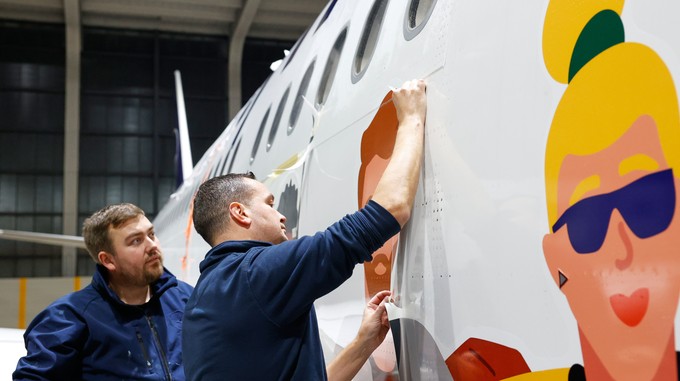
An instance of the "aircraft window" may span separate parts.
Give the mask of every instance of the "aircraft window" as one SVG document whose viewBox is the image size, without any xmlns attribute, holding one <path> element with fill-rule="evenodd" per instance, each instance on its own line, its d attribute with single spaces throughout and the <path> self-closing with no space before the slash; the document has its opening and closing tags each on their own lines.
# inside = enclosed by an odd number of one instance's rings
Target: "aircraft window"
<svg viewBox="0 0 680 381">
<path fill-rule="evenodd" d="M 347 34 L 347 26 L 340 34 L 336 40 L 330 53 L 322 76 L 321 83 L 317 92 L 316 103 L 317 108 L 321 108 L 325 103 L 329 95 L 332 84 L 333 84 L 339 61 Z"/>
<path fill-rule="evenodd" d="M 208 176 L 207 179 L 214 177 L 214 173 L 216 169 L 215 166 L 209 165 L 207 167 L 206 165 L 205 171 Z M 205 154 L 208 154 L 208 150 L 209 151 L 208 149 Z M 207 163 L 210 164 L 212 164 L 212 162 Z"/>
<path fill-rule="evenodd" d="M 297 123 L 301 109 L 303 105 L 303 101 L 302 97 L 305 96 L 308 89 L 313 72 L 315 63 L 314 59 L 307 69 L 300 84 L 298 91 L 295 98 L 289 121 L 289 125 L 287 130 L 287 134 L 290 135 L 294 129 Z"/>
<path fill-rule="evenodd" d="M 299 47 L 302 43 L 306 36 L 309 30 L 309 28 L 305 30 L 305 31 L 291 49 L 290 53 L 287 58 L 286 56 L 286 61 L 283 68 L 285 71 L 285 69 L 289 64 L 292 60 L 295 55 L 296 54 Z"/>
<path fill-rule="evenodd" d="M 234 138 L 234 142 L 231 146 L 227 154 L 227 156 L 231 155 L 230 163 L 228 167 L 227 173 L 231 173 L 235 159 L 239 149 L 242 138 L 242 134 L 244 126 L 247 120 L 254 105 L 257 101 L 262 92 L 262 90 L 265 86 L 271 76 L 269 76 L 256 92 L 248 101 L 239 113 L 240 114 L 239 119 L 237 122 L 239 125 L 238 129 Z"/>
<path fill-rule="evenodd" d="M 223 170 L 224 171 L 227 160 L 228 154 L 228 150 L 224 150 L 227 152 L 224 152 L 224 156 L 220 161 L 218 165 L 218 169 L 215 174 L 215 176 L 220 176 L 224 174 Z"/>
<path fill-rule="evenodd" d="M 215 177 L 217 174 L 218 165 L 214 165 L 209 169 L 210 174 L 208 178 L 209 179 Z M 216 163 L 214 164 L 218 164 L 220 163 Z"/>
<path fill-rule="evenodd" d="M 337 0 L 332 0 L 330 4 L 326 10 L 319 24 L 315 30 L 315 33 L 320 28 L 330 15 L 334 8 L 337 2 Z"/>
<path fill-rule="evenodd" d="M 255 159 L 263 134 L 268 118 L 271 109 L 270 105 L 266 112 L 262 121 L 259 129 L 251 152 L 250 163 L 252 164 Z"/>
<path fill-rule="evenodd" d="M 219 168 L 219 164 L 220 164 L 218 160 L 216 160 L 212 162 L 213 165 L 211 169 L 210 170 L 210 174 L 209 178 L 212 178 L 219 175 L 219 171 L 218 173 Z M 216 152 L 212 153 L 215 155 L 218 153 Z"/>
<path fill-rule="evenodd" d="M 352 82 L 356 83 L 361 79 L 368 67 L 376 47 L 387 5 L 388 0 L 377 0 L 374 4 L 369 14 L 360 39 L 355 56 L 352 73 Z"/>
<path fill-rule="evenodd" d="M 287 102 L 287 99 L 289 95 L 290 89 L 290 84 L 283 95 L 281 99 L 274 118 L 273 122 L 268 138 L 266 148 L 267 153 L 271 148 L 273 144 L 274 138 L 275 140 L 277 130 L 282 118 L 283 111 Z"/>
<path fill-rule="evenodd" d="M 417 36 L 427 23 L 438 0 L 411 0 L 410 4 L 407 8 L 407 13 L 405 18 L 404 35 L 406 40 L 410 40 Z"/>
<path fill-rule="evenodd" d="M 234 150 L 234 152 L 231 158 L 231 160 L 228 169 L 228 173 L 232 173 L 232 171 L 235 159 L 238 153 L 242 139 L 239 138 L 239 139 Z"/>
</svg>

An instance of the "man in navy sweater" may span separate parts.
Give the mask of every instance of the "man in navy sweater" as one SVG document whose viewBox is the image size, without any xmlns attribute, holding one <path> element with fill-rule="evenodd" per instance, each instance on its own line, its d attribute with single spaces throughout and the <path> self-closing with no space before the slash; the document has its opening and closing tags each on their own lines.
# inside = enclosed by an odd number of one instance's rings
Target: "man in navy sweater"
<svg viewBox="0 0 680 381">
<path fill-rule="evenodd" d="M 314 235 L 288 241 L 285 232 L 285 217 L 274 208 L 274 195 L 250 174 L 231 174 L 211 179 L 200 186 L 194 201 L 194 224 L 197 231 L 212 247 L 200 265 L 201 275 L 186 307 L 183 334 L 183 353 L 187 378 L 191 380 L 349 380 L 354 376 L 385 336 L 388 326 L 384 304 L 389 292 L 381 292 L 369 302 L 359 335 L 326 369 L 320 341 L 317 321 L 313 304 L 316 299 L 335 289 L 351 276 L 355 265 L 372 259 L 370 255 L 401 229 L 410 216 L 419 178 L 423 145 L 426 108 L 425 84 L 421 79 L 407 82 L 392 94 L 399 125 L 391 161 L 379 181 L 371 201 L 362 209 L 345 217 L 325 230 Z"/>
</svg>

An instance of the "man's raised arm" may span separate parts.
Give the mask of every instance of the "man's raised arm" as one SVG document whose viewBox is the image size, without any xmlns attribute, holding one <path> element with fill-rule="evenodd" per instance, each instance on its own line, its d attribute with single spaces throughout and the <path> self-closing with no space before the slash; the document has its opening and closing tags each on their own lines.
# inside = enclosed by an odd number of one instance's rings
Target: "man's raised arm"
<svg viewBox="0 0 680 381">
<path fill-rule="evenodd" d="M 424 140 L 424 129 L 427 105 L 425 92 L 426 86 L 424 80 L 412 80 L 407 82 L 400 88 L 393 91 L 392 99 L 396 108 L 399 124 L 393 152 L 389 163 L 377 185 L 372 199 L 391 213 L 403 227 L 410 217 L 419 179 L 422 159 Z"/>
</svg>

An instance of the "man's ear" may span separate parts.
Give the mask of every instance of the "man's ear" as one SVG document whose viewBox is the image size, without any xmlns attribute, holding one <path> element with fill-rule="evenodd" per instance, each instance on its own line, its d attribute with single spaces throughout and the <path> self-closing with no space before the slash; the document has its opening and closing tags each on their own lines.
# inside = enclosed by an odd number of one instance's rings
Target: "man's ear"
<svg viewBox="0 0 680 381">
<path fill-rule="evenodd" d="M 236 202 L 232 202 L 229 206 L 229 213 L 232 220 L 237 224 L 242 227 L 248 228 L 252 222 L 251 215 L 250 217 L 250 212 L 242 203 Z"/>
<path fill-rule="evenodd" d="M 108 269 L 110 271 L 114 271 L 116 270 L 116 266 L 115 261 L 112 254 L 105 251 L 100 251 L 98 254 L 98 259 L 101 265 Z"/>
</svg>

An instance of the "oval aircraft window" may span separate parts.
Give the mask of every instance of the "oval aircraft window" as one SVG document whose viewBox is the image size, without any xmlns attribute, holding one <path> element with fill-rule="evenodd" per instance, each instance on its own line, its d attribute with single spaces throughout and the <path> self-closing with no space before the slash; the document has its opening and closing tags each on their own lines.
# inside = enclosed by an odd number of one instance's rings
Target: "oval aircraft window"
<svg viewBox="0 0 680 381">
<path fill-rule="evenodd" d="M 241 139 L 240 137 L 237 143 L 232 156 L 230 162 L 227 173 L 232 173 L 233 166 L 235 162 L 236 157 L 239 151 L 240 146 L 242 141 L 242 137 Z"/>
<path fill-rule="evenodd" d="M 283 95 L 281 99 L 274 118 L 273 122 L 268 138 L 266 148 L 267 153 L 271 148 L 277 132 L 287 100 L 290 90 L 290 84 Z"/>
<path fill-rule="evenodd" d="M 301 45 L 305 38 L 309 30 L 309 28 L 308 28 L 297 41 L 291 49 L 289 54 L 285 61 L 284 67 L 284 71 L 285 69 L 293 59 L 300 45 Z"/>
<path fill-rule="evenodd" d="M 343 48 L 347 33 L 347 27 L 345 27 L 336 40 L 330 53 L 321 79 L 321 83 L 316 96 L 316 106 L 318 110 L 324 105 L 330 92 Z"/>
<path fill-rule="evenodd" d="M 337 2 L 337 0 L 332 0 L 324 13 L 324 14 L 316 29 L 315 28 L 315 33 L 321 27 L 328 18 L 333 10 Z"/>
<path fill-rule="evenodd" d="M 254 160 L 258 150 L 268 118 L 270 112 L 271 106 L 267 109 L 267 110 L 264 117 L 262 121 L 255 140 L 252 150 L 250 159 L 250 163 L 252 164 Z"/>
<path fill-rule="evenodd" d="M 368 67 L 376 47 L 382 24 L 387 6 L 388 0 L 377 0 L 374 4 L 369 14 L 358 45 L 354 60 L 352 74 L 352 83 L 356 83 L 361 79 Z"/>
<path fill-rule="evenodd" d="M 215 176 L 219 176 L 224 174 L 224 172 L 223 172 L 225 168 L 228 156 L 227 153 L 229 152 L 226 152 L 224 157 L 222 159 L 217 166 L 217 170 L 215 174 Z"/>
<path fill-rule="evenodd" d="M 290 135 L 294 129 L 297 123 L 302 106 L 304 101 L 302 96 L 305 96 L 310 83 L 311 77 L 313 73 L 315 63 L 314 59 L 307 69 L 300 84 L 298 91 L 295 98 L 289 121 L 289 125 L 287 130 L 287 134 Z"/>
<path fill-rule="evenodd" d="M 410 4 L 407 8 L 406 13 L 404 29 L 404 36 L 406 40 L 410 40 L 418 35 L 427 23 L 438 0 L 411 0 Z"/>
</svg>

